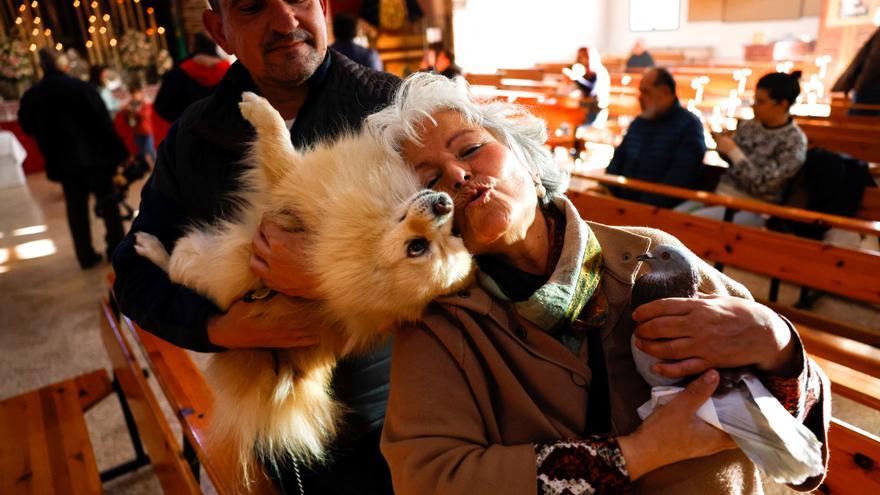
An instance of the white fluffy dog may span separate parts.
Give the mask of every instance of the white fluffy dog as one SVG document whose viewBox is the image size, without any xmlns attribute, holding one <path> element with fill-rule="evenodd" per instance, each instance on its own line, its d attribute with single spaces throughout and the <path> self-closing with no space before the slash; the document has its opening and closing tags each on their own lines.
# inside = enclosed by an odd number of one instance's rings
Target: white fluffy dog
<svg viewBox="0 0 880 495">
<path fill-rule="evenodd" d="M 253 304 L 258 317 L 278 321 L 304 317 L 340 329 L 322 332 L 320 345 L 304 348 L 270 350 L 236 350 L 215 354 L 207 373 L 216 392 L 212 428 L 214 438 L 234 442 L 247 480 L 254 451 L 270 461 L 292 457 L 307 462 L 322 459 L 325 444 L 334 437 L 341 410 L 330 393 L 330 380 L 336 360 L 345 354 L 364 351 L 383 337 L 379 329 L 401 322 L 418 320 L 431 300 L 466 286 L 472 279 L 473 263 L 460 238 L 452 235 L 452 200 L 447 194 L 421 189 L 417 177 L 399 156 L 386 152 L 367 131 L 301 152 L 293 148 L 284 120 L 265 98 L 246 92 L 239 106 L 243 115 L 256 129 L 239 199 L 242 206 L 234 219 L 196 226 L 176 243 L 170 257 L 156 237 L 138 232 L 136 251 L 166 270 L 171 280 L 203 293 L 224 310 L 248 292 L 263 286 L 250 269 L 251 243 L 263 214 L 268 212 L 290 229 L 301 229 L 311 234 L 315 245 L 308 258 L 323 300 L 316 302 L 279 295 Z"/>
</svg>

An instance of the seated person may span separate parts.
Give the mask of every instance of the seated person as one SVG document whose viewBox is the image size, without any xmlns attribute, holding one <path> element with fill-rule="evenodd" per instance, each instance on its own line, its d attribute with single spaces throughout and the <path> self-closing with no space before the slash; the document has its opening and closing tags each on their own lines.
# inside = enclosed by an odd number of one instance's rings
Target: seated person
<svg viewBox="0 0 880 495">
<path fill-rule="evenodd" d="M 665 299 L 631 308 L 632 280 L 644 269 L 634 256 L 657 244 L 680 244 L 674 237 L 652 228 L 611 227 L 584 221 L 564 194 L 567 181 L 543 145 L 546 135 L 544 124 L 507 103 L 473 101 L 463 87 L 433 74 L 419 73 L 405 81 L 391 106 L 367 119 L 367 125 L 416 169 L 424 186 L 451 193 L 455 199 L 453 225 L 477 260 L 479 285 L 441 299 L 428 310 L 421 324 L 394 333 L 390 394 L 381 443 L 397 494 L 449 493 L 500 494 L 618 493 L 682 494 L 763 493 L 755 465 L 727 437 L 693 415 L 719 384 L 714 368 L 754 366 L 773 393 L 824 442 L 829 418 L 827 380 L 816 364 L 806 358 L 794 327 L 768 308 L 753 301 L 745 287 L 700 261 L 701 292 L 715 294 L 698 299 Z M 661 373 L 668 376 L 702 375 L 681 394 L 642 422 L 635 411 L 650 396 L 650 388 L 636 371 L 630 344 L 634 332 L 647 346 L 668 346 Z M 797 488 L 810 491 L 822 481 L 818 475 Z"/>
<path fill-rule="evenodd" d="M 339 13 L 333 16 L 333 31 L 335 38 L 335 42 L 329 47 L 335 50 L 361 65 L 380 71 L 383 70 L 383 64 L 377 51 L 373 49 L 359 45 L 355 41 L 358 29 L 357 22 L 357 18 L 349 14 L 343 13 Z"/>
<path fill-rule="evenodd" d="M 717 149 L 731 165 L 721 178 L 715 193 L 741 198 L 754 199 L 777 204 L 783 201 L 783 196 L 791 182 L 805 162 L 807 149 L 807 138 L 788 112 L 800 93 L 799 80 L 801 73 L 797 71 L 791 74 L 781 73 L 769 73 L 762 77 L 757 84 L 753 106 L 754 120 L 741 122 L 736 132 L 732 134 L 713 134 Z M 724 207 L 718 206 L 703 208 L 700 202 L 688 201 L 675 208 L 680 211 L 691 211 L 698 215 L 721 220 L 724 214 Z M 765 220 L 761 215 L 746 211 L 738 211 L 732 221 L 743 225 L 764 226 Z"/>
<path fill-rule="evenodd" d="M 563 73 L 568 77 L 581 92 L 588 109 L 588 113 L 583 124 L 590 125 L 594 123 L 602 110 L 606 109 L 609 105 L 611 84 L 609 72 L 602 63 L 598 50 L 591 47 L 580 47 L 577 52 L 575 62 L 572 67 L 563 69 Z"/>
<path fill-rule="evenodd" d="M 644 39 L 637 39 L 633 46 L 631 53 L 626 63 L 626 69 L 637 69 L 650 68 L 654 67 L 655 63 L 652 56 L 650 54 L 646 49 Z"/>
<path fill-rule="evenodd" d="M 462 75 L 462 70 L 459 66 L 455 64 L 455 56 L 448 48 L 440 48 L 436 53 L 436 59 L 434 69 L 436 72 L 450 79 Z"/>
<path fill-rule="evenodd" d="M 672 76 L 666 69 L 657 68 L 644 73 L 639 88 L 639 102 L 642 112 L 630 125 L 621 143 L 617 148 L 607 169 L 608 173 L 685 188 L 696 189 L 700 184 L 702 164 L 706 149 L 702 124 L 696 116 L 681 106 L 677 98 L 675 82 Z M 617 197 L 663 207 L 672 207 L 680 203 L 679 199 L 622 188 L 611 188 L 612 193 Z"/>
</svg>

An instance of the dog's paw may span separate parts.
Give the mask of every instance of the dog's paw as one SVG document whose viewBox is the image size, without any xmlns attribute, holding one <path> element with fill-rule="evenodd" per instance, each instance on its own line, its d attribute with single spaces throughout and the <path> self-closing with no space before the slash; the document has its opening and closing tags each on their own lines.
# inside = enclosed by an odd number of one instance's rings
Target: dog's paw
<svg viewBox="0 0 880 495">
<path fill-rule="evenodd" d="M 250 92 L 242 92 L 242 101 L 238 104 L 242 115 L 258 132 L 264 129 L 269 129 L 275 126 L 280 122 L 283 127 L 283 119 L 277 111 L 270 104 L 267 99 Z"/>
<path fill-rule="evenodd" d="M 135 232 L 136 243 L 134 247 L 136 252 L 141 256 L 146 258 L 167 272 L 169 267 L 170 257 L 168 253 L 159 239 L 152 235 L 145 232 Z"/>
</svg>

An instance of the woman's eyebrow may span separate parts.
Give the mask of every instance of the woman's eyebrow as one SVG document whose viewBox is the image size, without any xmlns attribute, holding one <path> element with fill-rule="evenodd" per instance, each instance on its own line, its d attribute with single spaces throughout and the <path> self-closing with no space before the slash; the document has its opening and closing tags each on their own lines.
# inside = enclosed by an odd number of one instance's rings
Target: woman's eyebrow
<svg viewBox="0 0 880 495">
<path fill-rule="evenodd" d="M 453 142 L 457 139 L 463 135 L 476 132 L 474 129 L 469 129 L 465 128 L 467 129 L 462 129 L 453 134 L 446 142 L 446 147 L 447 149 L 451 147 Z"/>
</svg>

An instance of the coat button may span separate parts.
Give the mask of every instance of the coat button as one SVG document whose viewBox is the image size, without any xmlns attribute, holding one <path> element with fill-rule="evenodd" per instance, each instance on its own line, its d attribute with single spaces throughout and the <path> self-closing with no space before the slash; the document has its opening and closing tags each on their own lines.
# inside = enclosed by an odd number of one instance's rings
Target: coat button
<svg viewBox="0 0 880 495">
<path fill-rule="evenodd" d="M 587 383 L 586 379 L 582 376 L 576 373 L 572 372 L 571 377 L 574 384 L 580 387 L 583 387 L 587 385 Z"/>
<path fill-rule="evenodd" d="M 458 297 L 463 298 L 465 299 L 470 297 L 470 291 L 466 289 L 462 289 L 464 290 L 460 290 L 457 294 Z"/>
</svg>

